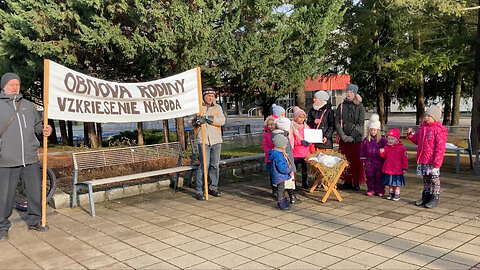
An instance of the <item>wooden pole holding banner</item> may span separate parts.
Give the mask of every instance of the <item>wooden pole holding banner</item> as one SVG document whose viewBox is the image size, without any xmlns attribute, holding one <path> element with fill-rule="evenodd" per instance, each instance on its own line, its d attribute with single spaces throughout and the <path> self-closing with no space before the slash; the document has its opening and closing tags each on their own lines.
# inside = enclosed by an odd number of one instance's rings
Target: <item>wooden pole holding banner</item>
<svg viewBox="0 0 480 270">
<path fill-rule="evenodd" d="M 207 164 L 206 160 L 205 137 L 205 124 L 201 124 L 201 128 L 202 148 L 202 156 L 204 172 L 204 186 L 205 190 L 204 195 L 205 195 L 205 199 L 208 200 L 208 178 L 207 180 L 208 173 L 206 164 Z M 201 74 L 200 67 L 197 67 L 197 77 L 199 105 L 199 113 L 196 115 L 202 115 L 203 111 L 202 110 L 203 97 L 202 93 Z M 202 166 L 202 164 L 199 165 Z"/>
<path fill-rule="evenodd" d="M 48 136 L 43 136 L 43 162 L 42 183 L 42 215 L 41 226 L 44 227 L 46 226 L 46 187 L 47 165 Z M 50 64 L 48 59 L 44 59 L 44 91 L 43 95 L 44 99 L 43 101 L 44 107 L 44 112 L 43 116 L 44 116 L 43 122 L 44 129 L 48 124 L 48 103 L 49 97 L 48 99 L 49 93 L 49 64 Z"/>
</svg>

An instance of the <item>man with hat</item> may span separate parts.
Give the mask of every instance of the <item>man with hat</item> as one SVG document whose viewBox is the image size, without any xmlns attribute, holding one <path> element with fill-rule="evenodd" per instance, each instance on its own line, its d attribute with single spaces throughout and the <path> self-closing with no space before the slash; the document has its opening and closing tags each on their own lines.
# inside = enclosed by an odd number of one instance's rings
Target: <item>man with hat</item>
<svg viewBox="0 0 480 270">
<path fill-rule="evenodd" d="M 20 79 L 18 75 L 13 73 L 5 73 L 1 78 L 0 107 L 0 241 L 4 241 L 8 239 L 8 231 L 11 225 L 9 218 L 12 213 L 17 185 L 20 178 L 25 182 L 27 194 L 28 206 L 28 213 L 27 224 L 29 230 L 46 231 L 49 226 L 41 227 L 41 190 L 42 181 L 38 161 L 38 148 L 40 144 L 36 136 L 37 135 L 49 136 L 53 129 L 49 126 L 43 128 L 41 116 L 30 101 L 24 99 L 20 91 Z"/>
<path fill-rule="evenodd" d="M 188 120 L 189 125 L 193 126 L 194 128 L 195 137 L 198 148 L 200 165 L 197 170 L 196 179 L 196 193 L 195 198 L 198 200 L 205 200 L 204 191 L 205 183 L 203 178 L 204 174 L 202 147 L 202 142 L 201 125 L 203 124 L 205 128 L 205 149 L 206 165 L 208 172 L 208 191 L 212 196 L 219 197 L 222 195 L 218 190 L 219 174 L 219 164 L 221 151 L 222 137 L 221 127 L 225 124 L 226 120 L 222 107 L 215 102 L 215 90 L 209 87 L 204 89 L 203 93 L 202 114 L 203 115 L 193 116 Z"/>
</svg>

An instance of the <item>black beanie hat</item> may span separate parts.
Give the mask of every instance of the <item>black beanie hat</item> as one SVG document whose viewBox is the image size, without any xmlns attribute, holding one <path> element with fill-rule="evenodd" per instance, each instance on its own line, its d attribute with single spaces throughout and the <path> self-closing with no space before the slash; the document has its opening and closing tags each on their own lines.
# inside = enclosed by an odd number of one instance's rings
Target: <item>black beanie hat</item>
<svg viewBox="0 0 480 270">
<path fill-rule="evenodd" d="M 1 78 L 1 89 L 4 89 L 5 85 L 11 80 L 16 79 L 20 82 L 20 79 L 18 75 L 14 73 L 5 73 Z"/>
</svg>

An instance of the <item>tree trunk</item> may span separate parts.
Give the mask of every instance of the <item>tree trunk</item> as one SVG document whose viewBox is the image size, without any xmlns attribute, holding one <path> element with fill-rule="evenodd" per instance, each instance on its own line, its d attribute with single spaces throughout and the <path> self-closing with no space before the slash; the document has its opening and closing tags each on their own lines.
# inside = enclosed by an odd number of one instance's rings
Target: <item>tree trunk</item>
<svg viewBox="0 0 480 270">
<path fill-rule="evenodd" d="M 446 126 L 450 125 L 452 117 L 452 100 L 451 102 L 452 97 L 448 90 L 443 99 L 444 103 L 444 113 L 443 118 L 444 118 L 442 123 L 445 127 Z"/>
<path fill-rule="evenodd" d="M 67 132 L 65 120 L 59 120 L 59 126 L 61 134 L 61 139 L 62 145 L 67 146 L 68 146 L 69 140 L 68 142 L 68 137 Z"/>
<path fill-rule="evenodd" d="M 73 125 L 72 121 L 67 121 L 68 139 L 68 144 L 69 146 L 73 146 L 74 144 L 73 137 L 74 139 L 73 129 Z"/>
<path fill-rule="evenodd" d="M 474 61 L 475 67 L 474 85 L 473 100 L 472 114 L 471 123 L 471 139 L 472 149 L 475 153 L 480 147 L 480 9 L 478 12 L 477 25 L 476 46 L 475 63 Z M 480 0 L 479 0 L 479 4 L 480 4 Z"/>
<path fill-rule="evenodd" d="M 176 125 L 177 141 L 182 145 L 182 149 L 185 150 L 187 146 L 186 144 L 185 135 L 184 119 L 182 118 L 176 118 L 175 121 Z"/>
<path fill-rule="evenodd" d="M 239 116 L 243 116 L 243 102 L 237 98 L 236 100 L 237 114 Z"/>
<path fill-rule="evenodd" d="M 296 106 L 300 107 L 302 110 L 306 110 L 306 95 L 305 90 L 306 89 L 302 88 L 298 90 L 296 94 Z"/>
<path fill-rule="evenodd" d="M 455 74 L 454 97 L 453 95 L 453 107 L 451 123 L 452 126 L 457 126 L 459 125 L 460 111 L 461 95 L 462 89 L 462 76 L 461 72 L 457 71 Z"/>
<path fill-rule="evenodd" d="M 144 140 L 143 127 L 143 123 L 141 122 L 137 122 L 138 139 L 138 145 L 140 146 L 145 144 Z"/>
<path fill-rule="evenodd" d="M 382 129 L 384 127 L 386 123 L 385 118 L 385 90 L 383 82 L 381 78 L 377 75 L 375 77 L 377 93 L 377 111 L 381 125 Z"/>
<path fill-rule="evenodd" d="M 98 143 L 98 148 L 102 148 L 103 141 L 102 132 L 102 124 L 100 123 L 96 123 L 96 132 Z"/>
<path fill-rule="evenodd" d="M 86 124 L 87 128 L 88 139 L 89 139 L 91 146 L 91 148 L 97 149 L 99 146 L 97 145 L 99 145 L 97 137 L 95 130 L 95 123 L 91 122 L 87 122 Z"/>
<path fill-rule="evenodd" d="M 169 125 L 168 120 L 163 120 L 163 130 L 164 138 L 164 142 L 167 143 L 169 142 Z"/>
<path fill-rule="evenodd" d="M 416 125 L 418 125 L 423 121 L 425 110 L 424 91 L 424 77 L 422 73 L 418 75 L 418 84 L 416 100 Z"/>
<path fill-rule="evenodd" d="M 83 123 L 84 127 L 83 132 L 84 130 L 84 135 L 83 144 L 88 147 L 90 147 L 89 133 L 88 128 L 89 130 L 89 126 L 88 122 L 85 122 Z"/>
<path fill-rule="evenodd" d="M 48 119 L 48 123 L 52 128 L 52 132 L 50 136 L 48 138 L 48 143 L 55 145 L 58 144 L 56 132 L 55 124 L 53 119 Z"/>
</svg>

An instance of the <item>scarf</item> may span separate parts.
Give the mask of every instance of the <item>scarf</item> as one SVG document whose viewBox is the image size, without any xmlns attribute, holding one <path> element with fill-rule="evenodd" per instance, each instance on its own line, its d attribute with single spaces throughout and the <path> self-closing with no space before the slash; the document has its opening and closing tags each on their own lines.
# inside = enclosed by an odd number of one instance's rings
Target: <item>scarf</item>
<svg viewBox="0 0 480 270">
<path fill-rule="evenodd" d="M 302 138 L 298 130 L 302 128 L 306 128 L 307 125 L 304 123 L 300 124 L 295 121 L 293 121 L 291 125 L 291 127 L 293 131 L 294 135 L 297 139 L 302 139 L 302 140 L 305 138 Z"/>
<path fill-rule="evenodd" d="M 317 111 L 321 109 L 322 107 L 326 105 L 326 101 L 324 104 L 320 105 L 316 106 L 318 105 L 313 104 L 313 106 L 314 110 L 318 110 Z"/>
</svg>

